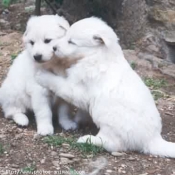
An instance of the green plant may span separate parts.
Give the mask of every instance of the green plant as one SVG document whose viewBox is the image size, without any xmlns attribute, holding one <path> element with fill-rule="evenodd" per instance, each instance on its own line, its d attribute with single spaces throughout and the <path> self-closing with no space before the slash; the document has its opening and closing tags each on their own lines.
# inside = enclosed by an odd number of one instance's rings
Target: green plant
<svg viewBox="0 0 175 175">
<path fill-rule="evenodd" d="M 90 140 L 87 140 L 86 143 L 77 143 L 75 138 L 65 138 L 61 136 L 48 136 L 43 139 L 44 142 L 50 144 L 48 145 L 56 146 L 60 146 L 64 143 L 65 143 L 69 144 L 71 149 L 77 149 L 84 155 L 90 154 L 95 155 L 102 152 L 104 150 L 103 147 L 98 147 L 92 144 Z"/>
<path fill-rule="evenodd" d="M 151 90 L 151 92 L 155 100 L 157 100 L 161 98 L 170 97 L 168 95 L 163 92 L 159 90 Z"/>
<path fill-rule="evenodd" d="M 167 84 L 167 82 L 163 79 L 156 79 L 150 78 L 146 77 L 148 78 L 144 78 L 144 81 L 146 85 L 152 89 L 158 89 L 166 86 Z"/>
<path fill-rule="evenodd" d="M 79 175 L 81 174 L 77 173 L 77 171 L 72 168 L 70 168 L 69 172 L 70 170 L 70 175 Z"/>
<path fill-rule="evenodd" d="M 5 150 L 2 144 L 0 142 L 0 155 L 4 153 Z"/>
<path fill-rule="evenodd" d="M 136 64 L 133 60 L 130 64 L 133 70 L 135 70 L 137 64 Z"/>
<path fill-rule="evenodd" d="M 27 166 L 21 169 L 23 170 L 20 170 L 24 173 L 31 173 L 35 171 L 36 169 L 36 165 L 37 164 L 33 163 L 32 164 Z"/>
<path fill-rule="evenodd" d="M 163 79 L 156 79 L 150 78 L 146 77 L 148 78 L 144 78 L 144 81 L 147 86 L 151 89 L 151 92 L 153 96 L 154 100 L 157 100 L 161 98 L 167 97 L 167 93 L 166 95 L 163 91 L 158 90 L 161 88 L 167 86 L 167 82 Z"/>
<path fill-rule="evenodd" d="M 11 2 L 11 0 L 2 0 L 2 3 L 3 7 L 8 8 L 10 6 Z"/>
<path fill-rule="evenodd" d="M 11 56 L 12 62 L 17 56 L 17 54 L 12 54 Z"/>
</svg>

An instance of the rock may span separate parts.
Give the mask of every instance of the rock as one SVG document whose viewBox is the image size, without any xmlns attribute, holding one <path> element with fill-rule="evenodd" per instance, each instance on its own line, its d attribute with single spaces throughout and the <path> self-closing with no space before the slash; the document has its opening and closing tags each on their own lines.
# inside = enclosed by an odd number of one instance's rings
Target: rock
<svg viewBox="0 0 175 175">
<path fill-rule="evenodd" d="M 60 164 L 70 164 L 74 162 L 74 161 L 64 157 L 61 157 L 60 160 Z"/>
<path fill-rule="evenodd" d="M 7 9 L 5 9 L 2 14 L 4 15 L 9 14 L 9 10 Z"/>
<path fill-rule="evenodd" d="M 2 19 L 0 19 L 0 24 L 6 24 L 8 22 L 6 20 Z"/>
<path fill-rule="evenodd" d="M 34 140 L 38 140 L 42 138 L 42 136 L 36 133 L 37 134 L 34 134 L 33 138 Z"/>
<path fill-rule="evenodd" d="M 17 145 L 18 144 L 14 142 L 12 143 L 11 144 L 12 147 L 16 147 Z"/>
<path fill-rule="evenodd" d="M 6 137 L 6 135 L 4 134 L 0 134 L 0 139 L 2 139 Z"/>
<path fill-rule="evenodd" d="M 112 173 L 113 171 L 109 169 L 105 171 L 108 173 Z"/>
<path fill-rule="evenodd" d="M 7 29 L 9 28 L 10 24 L 9 22 L 3 19 L 0 19 L 0 28 Z"/>
<path fill-rule="evenodd" d="M 18 140 L 23 138 L 23 134 L 19 134 L 15 136 L 15 139 Z"/>
<path fill-rule="evenodd" d="M 62 146 L 66 148 L 69 148 L 71 146 L 69 144 L 63 143 Z"/>
<path fill-rule="evenodd" d="M 129 157 L 128 160 L 133 161 L 137 160 L 137 159 L 133 157 Z"/>
<path fill-rule="evenodd" d="M 11 167 L 14 168 L 19 168 L 19 165 L 13 164 L 11 164 Z"/>
<path fill-rule="evenodd" d="M 25 11 L 29 13 L 29 12 L 33 12 L 35 10 L 35 6 L 34 5 L 30 5 L 32 6 L 25 7 Z"/>
<path fill-rule="evenodd" d="M 15 25 L 15 29 L 18 30 L 22 29 L 21 28 L 21 24 L 19 23 Z"/>
<path fill-rule="evenodd" d="M 120 152 L 113 152 L 110 154 L 116 157 L 118 157 L 126 155 L 126 153 L 122 152 L 124 153 Z"/>
<path fill-rule="evenodd" d="M 165 23 L 163 24 L 170 23 L 175 23 L 175 11 L 170 9 L 167 9 L 163 10 L 155 6 L 155 7 L 150 8 L 149 12 L 148 14 L 150 19 L 160 22 Z"/>
<path fill-rule="evenodd" d="M 51 154 L 51 156 L 56 156 L 58 153 L 54 151 L 52 151 Z"/>
<path fill-rule="evenodd" d="M 52 164 L 55 166 L 59 166 L 60 165 L 60 161 L 52 161 Z"/>
<path fill-rule="evenodd" d="M 42 164 L 44 164 L 46 160 L 47 159 L 43 159 L 39 162 Z"/>
<path fill-rule="evenodd" d="M 164 34 L 164 40 L 165 40 L 167 44 L 174 45 L 175 45 L 175 31 L 166 31 Z"/>
<path fill-rule="evenodd" d="M 71 159 L 75 157 L 74 155 L 66 153 L 62 153 L 58 155 L 61 157 L 63 157 Z"/>
</svg>

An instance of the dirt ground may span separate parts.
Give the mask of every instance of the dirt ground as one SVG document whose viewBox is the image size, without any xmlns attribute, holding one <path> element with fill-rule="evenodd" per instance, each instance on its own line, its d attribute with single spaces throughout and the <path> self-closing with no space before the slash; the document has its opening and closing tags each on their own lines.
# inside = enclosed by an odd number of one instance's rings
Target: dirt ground
<svg viewBox="0 0 175 175">
<path fill-rule="evenodd" d="M 64 144 L 60 147 L 49 146 L 47 143 L 43 142 L 43 138 L 36 135 L 36 126 L 33 117 L 31 118 L 29 126 L 25 128 L 21 128 L 11 121 L 4 118 L 2 111 L 0 113 L 0 143 L 3 148 L 4 149 L 0 155 L 0 174 L 12 174 L 19 173 L 17 174 L 27 173 L 21 171 L 26 169 L 38 171 L 36 174 L 67 174 L 76 175 L 76 173 L 70 171 L 70 168 L 79 171 L 79 175 L 83 171 L 89 172 L 94 168 L 90 166 L 90 162 L 104 158 L 107 160 L 107 164 L 99 173 L 99 175 L 118 175 L 122 174 L 133 175 L 171 175 L 175 174 L 175 159 L 155 157 L 132 152 L 130 152 L 116 156 L 113 156 L 105 152 L 95 155 L 97 156 L 88 155 L 84 158 L 78 151 L 68 149 L 69 145 Z M 175 92 L 174 79 L 171 78 L 162 74 L 158 71 L 150 69 L 150 65 L 144 62 L 140 62 L 140 60 L 134 60 L 135 69 L 141 76 L 154 78 L 154 80 L 165 79 L 167 83 L 165 87 L 160 87 L 158 90 L 164 93 L 164 97 L 158 99 L 156 102 L 162 118 L 163 124 L 163 130 L 162 135 L 167 140 L 175 142 L 175 105 L 174 101 Z M 11 64 L 14 57 L 22 50 L 21 33 L 13 31 L 0 31 L 0 81 L 2 82 L 6 75 L 8 68 Z M 67 137 L 73 137 L 78 138 L 85 131 L 81 130 L 73 132 L 67 132 L 61 131 L 55 122 L 55 135 L 59 135 Z M 74 156 L 74 157 L 63 158 L 61 153 L 68 153 Z M 126 55 L 127 57 L 132 55 L 132 51 L 126 51 Z M 91 133 L 92 129 L 86 129 L 86 132 Z M 133 61 L 131 56 L 129 61 Z M 32 174 L 32 171 L 28 172 L 28 174 Z"/>
</svg>

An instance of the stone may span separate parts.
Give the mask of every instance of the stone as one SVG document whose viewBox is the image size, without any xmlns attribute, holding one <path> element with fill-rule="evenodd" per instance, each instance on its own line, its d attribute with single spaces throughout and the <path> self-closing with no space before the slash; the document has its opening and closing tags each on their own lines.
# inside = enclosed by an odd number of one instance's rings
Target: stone
<svg viewBox="0 0 175 175">
<path fill-rule="evenodd" d="M 126 153 L 118 152 L 113 152 L 110 154 L 116 157 L 118 157 L 126 155 Z"/>
<path fill-rule="evenodd" d="M 63 157 L 71 159 L 75 157 L 74 155 L 66 153 L 62 153 L 58 155 L 61 157 Z"/>
<path fill-rule="evenodd" d="M 52 164 L 55 166 L 59 166 L 60 165 L 60 161 L 52 161 Z"/>
</svg>

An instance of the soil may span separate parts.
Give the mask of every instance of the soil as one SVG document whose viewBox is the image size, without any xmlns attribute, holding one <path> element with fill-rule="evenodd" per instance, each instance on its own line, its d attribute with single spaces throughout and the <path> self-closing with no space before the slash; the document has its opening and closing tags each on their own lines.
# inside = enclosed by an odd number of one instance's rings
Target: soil
<svg viewBox="0 0 175 175">
<path fill-rule="evenodd" d="M 36 135 L 36 125 L 32 114 L 29 114 L 30 119 L 30 123 L 28 127 L 22 128 L 18 126 L 10 120 L 5 119 L 1 110 L 0 113 L 0 145 L 3 145 L 4 152 L 0 155 L 0 175 L 9 174 L 26 174 L 20 170 L 25 169 L 28 167 L 33 168 L 38 171 L 34 174 L 67 174 L 76 175 L 76 173 L 70 171 L 70 168 L 77 170 L 81 175 L 80 171 L 91 172 L 94 168 L 91 164 L 95 165 L 94 160 L 99 167 L 102 164 L 97 161 L 103 161 L 103 157 L 107 160 L 107 164 L 101 170 L 98 174 L 101 175 L 120 175 L 124 174 L 129 175 L 171 175 L 175 174 L 175 160 L 173 159 L 157 157 L 134 152 L 129 152 L 121 154 L 117 156 L 113 156 L 106 152 L 101 153 L 94 156 L 90 155 L 83 157 L 81 153 L 73 149 L 69 150 L 69 145 L 63 145 L 59 147 L 50 146 L 44 142 L 42 137 Z M 162 134 L 165 139 L 169 141 L 175 142 L 175 85 L 174 87 L 175 82 L 173 78 L 160 72 L 160 71 L 153 69 L 148 62 L 130 57 L 130 56 L 133 51 L 125 51 L 127 57 L 130 62 L 134 61 L 136 65 L 135 69 L 140 76 L 145 77 L 150 77 L 156 79 L 166 79 L 167 85 L 158 89 L 168 95 L 157 100 L 156 103 L 162 118 L 163 128 Z M 23 48 L 22 41 L 22 34 L 13 30 L 0 30 L 0 82 L 2 82 L 6 75 L 9 67 L 12 63 L 12 58 L 20 52 Z M 66 132 L 61 130 L 58 126 L 56 120 L 54 120 L 55 128 L 55 135 L 66 137 L 73 137 L 77 138 L 84 133 L 92 133 L 92 128 L 81 129 L 73 132 Z M 60 155 L 63 153 L 68 153 L 75 156 L 73 158 L 64 158 Z M 28 174 L 32 174 L 30 171 Z"/>
<path fill-rule="evenodd" d="M 84 159 L 80 153 L 73 152 L 75 150 L 68 151 L 63 147 L 59 148 L 50 146 L 42 141 L 42 137 L 36 136 L 36 124 L 32 116 L 28 127 L 24 128 L 19 127 L 11 121 L 4 118 L 2 111 L 0 114 L 0 143 L 4 146 L 5 152 L 0 157 L 0 166 L 1 174 L 5 173 L 6 170 L 14 172 L 32 164 L 34 162 L 38 171 L 51 171 L 68 170 L 71 166 L 76 170 L 84 170 L 89 168 L 89 162 L 100 157 L 104 157 L 108 162 L 104 169 L 99 174 L 109 174 L 113 175 L 120 174 L 134 175 L 139 174 L 156 174 L 169 175 L 175 173 L 175 165 L 174 167 L 175 160 L 166 158 L 162 158 L 130 152 L 126 154 L 115 157 L 105 152 L 94 157 L 90 155 Z M 140 63 L 135 60 L 136 64 L 136 70 L 140 75 L 148 77 L 153 77 L 156 79 L 166 79 L 168 85 L 160 90 L 171 96 L 168 98 L 162 98 L 157 101 L 157 106 L 161 114 L 163 125 L 163 130 L 162 135 L 167 140 L 175 142 L 175 107 L 174 98 L 175 94 L 174 79 L 167 77 L 159 72 L 154 70 L 148 71 L 148 67 L 144 63 Z M 0 73 L 1 71 L 0 77 L 1 83 L 4 78 L 12 61 L 11 55 L 15 55 L 22 50 L 22 34 L 14 31 L 9 33 L 5 31 L 0 33 Z M 74 136 L 77 138 L 84 132 L 81 130 L 74 132 L 65 132 L 60 130 L 56 123 L 55 130 L 56 128 L 55 135 L 63 135 L 67 137 Z M 63 152 L 67 152 L 77 157 L 72 161 L 62 165 L 62 160 L 59 155 Z M 86 132 L 91 133 L 90 129 Z"/>
</svg>

